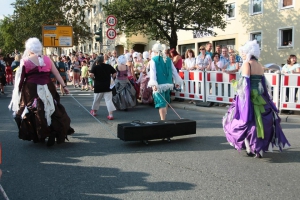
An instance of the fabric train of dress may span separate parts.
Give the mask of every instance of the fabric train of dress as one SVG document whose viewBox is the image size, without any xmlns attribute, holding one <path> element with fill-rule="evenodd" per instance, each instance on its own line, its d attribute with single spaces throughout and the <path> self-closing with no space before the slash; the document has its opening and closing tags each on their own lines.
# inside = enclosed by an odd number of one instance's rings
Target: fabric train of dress
<svg viewBox="0 0 300 200">
<path fill-rule="evenodd" d="M 52 136 L 56 138 L 57 143 L 63 143 L 67 136 L 74 133 L 74 129 L 69 126 L 71 121 L 64 108 L 60 102 L 60 97 L 54 85 L 50 80 L 50 72 L 40 72 L 38 69 L 39 66 L 34 66 L 34 64 L 28 60 L 26 60 L 23 69 L 23 77 L 21 81 L 22 86 L 21 89 L 21 94 L 20 105 L 19 109 L 16 113 L 16 121 L 18 125 L 19 131 L 19 138 L 25 140 L 37 142 L 44 142 L 46 138 Z M 36 77 L 43 78 L 46 84 L 41 85 L 32 81 L 27 81 L 30 79 L 36 79 Z M 55 105 L 51 108 L 48 104 L 46 109 L 44 104 L 45 100 L 50 104 Z M 25 68 L 29 67 L 29 65 L 32 69 L 25 73 Z M 52 114 L 47 117 L 47 113 L 50 108 Z M 44 59 L 50 59 L 45 56 Z M 55 101 L 52 103 L 49 101 Z"/>
<path fill-rule="evenodd" d="M 267 89 L 267 85 L 265 77 L 260 75 L 252 75 L 249 77 L 241 77 L 237 86 L 237 93 L 232 104 L 230 106 L 226 114 L 223 119 L 223 128 L 228 142 L 238 150 L 245 149 L 245 139 L 249 140 L 251 153 L 257 153 L 261 152 L 272 151 L 274 146 L 278 147 L 280 151 L 285 147 L 290 146 L 290 145 L 283 132 L 280 123 L 281 119 L 278 115 L 278 111 L 271 99 Z"/>
<path fill-rule="evenodd" d="M 152 104 L 153 102 L 152 92 L 152 88 L 150 87 L 148 87 L 148 83 L 150 79 L 150 77 L 146 74 L 141 74 L 140 79 L 141 80 L 140 85 L 140 92 L 141 100 L 143 104 Z"/>
<path fill-rule="evenodd" d="M 116 94 L 117 95 L 113 96 L 113 102 L 117 110 L 126 110 L 126 109 L 134 107 L 136 104 L 136 96 L 135 98 L 136 92 L 133 86 L 129 81 L 128 79 L 124 80 L 117 80 L 116 78 L 115 83 Z"/>
</svg>

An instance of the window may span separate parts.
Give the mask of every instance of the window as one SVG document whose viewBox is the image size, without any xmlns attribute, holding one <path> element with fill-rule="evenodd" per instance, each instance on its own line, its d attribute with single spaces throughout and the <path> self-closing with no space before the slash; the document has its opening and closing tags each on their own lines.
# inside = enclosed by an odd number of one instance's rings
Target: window
<svg viewBox="0 0 300 200">
<path fill-rule="evenodd" d="M 261 32 L 253 32 L 255 33 L 250 33 L 250 40 L 257 40 L 257 44 L 258 42 L 260 49 L 261 47 L 261 43 L 262 37 L 261 36 Z"/>
<path fill-rule="evenodd" d="M 93 51 L 92 50 L 92 46 L 93 45 L 89 44 L 89 52 Z"/>
<path fill-rule="evenodd" d="M 94 32 L 98 31 L 95 29 L 97 29 L 95 24 L 94 27 Z"/>
<path fill-rule="evenodd" d="M 219 45 L 222 47 L 226 47 L 231 49 L 235 49 L 235 39 L 229 39 L 227 40 L 223 40 L 215 41 L 214 40 L 213 45 L 215 48 L 218 44 Z"/>
<path fill-rule="evenodd" d="M 97 43 L 95 43 L 94 46 L 94 50 L 97 51 L 98 50 Z"/>
<path fill-rule="evenodd" d="M 96 5 L 94 5 L 93 8 L 94 14 L 96 14 Z"/>
<path fill-rule="evenodd" d="M 294 1 L 296 0 L 279 0 L 280 2 L 280 7 L 281 9 L 285 8 L 289 8 L 294 7 Z"/>
<path fill-rule="evenodd" d="M 250 1 L 251 10 L 251 14 L 257 14 L 262 13 L 263 0 L 250 0 L 251 2 Z"/>
<path fill-rule="evenodd" d="M 230 3 L 232 4 L 227 4 L 227 13 L 228 11 L 227 16 L 227 20 L 234 19 L 235 17 L 235 3 Z"/>
<path fill-rule="evenodd" d="M 294 39 L 293 34 L 294 36 L 293 32 L 293 28 L 281 28 L 283 29 L 279 29 L 279 47 L 293 47 L 293 37 Z"/>
<path fill-rule="evenodd" d="M 88 11 L 88 17 L 90 17 L 90 9 L 88 9 L 87 13 Z"/>
</svg>

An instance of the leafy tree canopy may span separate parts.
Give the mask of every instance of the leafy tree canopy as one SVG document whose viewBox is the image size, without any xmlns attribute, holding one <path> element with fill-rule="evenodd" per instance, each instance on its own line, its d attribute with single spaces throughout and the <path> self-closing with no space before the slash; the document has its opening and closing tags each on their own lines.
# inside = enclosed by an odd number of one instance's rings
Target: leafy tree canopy
<svg viewBox="0 0 300 200">
<path fill-rule="evenodd" d="M 227 9 L 225 5 L 226 0 L 115 0 L 110 3 L 103 6 L 106 15 L 115 15 L 118 21 L 118 28 L 122 31 L 124 31 L 127 36 L 140 33 L 146 35 L 151 39 L 156 40 L 168 41 L 171 48 L 176 47 L 178 38 L 177 33 L 180 30 L 189 30 L 198 31 L 201 33 L 208 33 L 212 35 L 216 35 L 212 28 L 216 27 L 224 30 L 226 23 L 224 20 L 224 15 L 227 14 Z"/>
<path fill-rule="evenodd" d="M 92 36 L 85 20 L 85 14 L 87 10 L 91 8 L 91 4 L 92 0 L 22 0 L 17 0 L 12 4 L 14 7 L 14 14 L 10 16 L 5 17 L 0 24 L 0 38 L 2 39 L 1 46 L 6 52 L 11 52 L 15 49 L 24 50 L 24 42 L 31 37 L 36 37 L 42 40 L 42 25 L 52 25 L 56 24 L 61 25 L 69 25 L 73 27 L 74 36 L 73 34 L 74 45 L 76 45 L 80 42 L 84 42 L 91 39 Z"/>
</svg>

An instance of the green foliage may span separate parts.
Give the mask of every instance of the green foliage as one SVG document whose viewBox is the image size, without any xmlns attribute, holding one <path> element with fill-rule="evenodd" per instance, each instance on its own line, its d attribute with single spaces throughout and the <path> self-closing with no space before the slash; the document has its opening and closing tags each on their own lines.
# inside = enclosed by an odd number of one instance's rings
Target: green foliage
<svg viewBox="0 0 300 200">
<path fill-rule="evenodd" d="M 128 36 L 140 33 L 146 35 L 151 39 L 156 40 L 168 41 L 171 48 L 177 46 L 177 31 L 182 30 L 189 30 L 198 31 L 201 33 L 208 33 L 212 35 L 216 34 L 212 28 L 219 28 L 224 30 L 226 23 L 224 20 L 224 15 L 228 13 L 225 4 L 227 0 L 150 0 L 115 0 L 106 5 L 103 5 L 104 11 L 106 15 L 115 15 L 118 20 L 117 28 L 125 32 Z"/>
<path fill-rule="evenodd" d="M 73 42 L 75 46 L 80 42 L 84 42 L 91 39 L 92 36 L 88 26 L 84 19 L 86 10 L 90 9 L 92 0 L 21 0 L 17 0 L 12 4 L 15 10 L 13 15 L 5 17 L 0 26 L 0 38 L 4 40 L 0 44 L 2 48 L 9 52 L 13 51 L 16 48 L 20 50 L 24 50 L 24 42 L 31 37 L 36 37 L 42 40 L 42 25 L 69 25 L 73 27 Z"/>
</svg>

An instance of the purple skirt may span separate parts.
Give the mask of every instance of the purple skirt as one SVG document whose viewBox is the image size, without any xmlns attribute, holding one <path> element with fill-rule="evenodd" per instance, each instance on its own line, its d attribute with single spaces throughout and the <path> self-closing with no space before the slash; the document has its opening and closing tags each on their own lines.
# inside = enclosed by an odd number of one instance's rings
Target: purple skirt
<svg viewBox="0 0 300 200">
<path fill-rule="evenodd" d="M 235 99 L 229 108 L 227 113 L 223 119 L 223 128 L 228 142 L 238 150 L 245 149 L 245 138 L 250 142 L 250 148 L 252 153 L 257 153 L 261 151 L 265 152 L 268 151 L 272 151 L 273 147 L 276 146 L 281 150 L 285 147 L 290 145 L 285 136 L 282 130 L 280 123 L 281 120 L 278 114 L 277 110 L 274 110 L 274 106 L 270 100 L 267 95 L 262 95 L 263 99 L 266 101 L 266 105 L 264 105 L 265 112 L 261 113 L 262 121 L 263 122 L 264 138 L 258 138 L 257 135 L 256 122 L 253 113 L 253 105 L 249 107 L 250 111 L 248 113 L 251 117 L 244 121 L 241 116 L 240 118 L 235 117 L 244 114 L 242 113 L 236 114 L 236 112 L 241 112 L 237 105 L 239 98 L 237 95 Z M 249 104 L 252 104 L 249 98 Z"/>
</svg>

